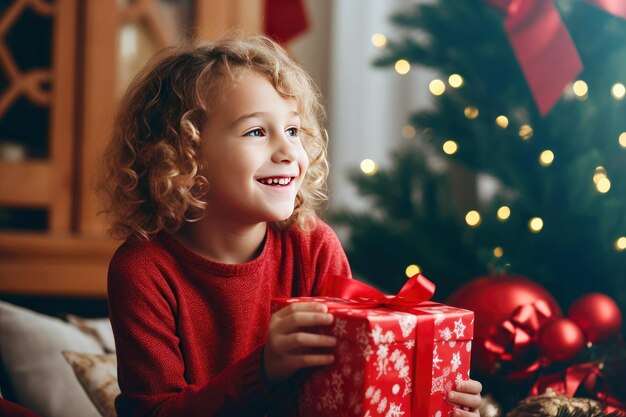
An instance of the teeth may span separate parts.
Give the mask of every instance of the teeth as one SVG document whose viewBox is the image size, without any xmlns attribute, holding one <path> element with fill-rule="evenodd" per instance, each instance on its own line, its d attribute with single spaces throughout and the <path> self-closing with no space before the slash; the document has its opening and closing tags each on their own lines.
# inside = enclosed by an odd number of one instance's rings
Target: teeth
<svg viewBox="0 0 626 417">
<path fill-rule="evenodd" d="M 260 179 L 259 182 L 270 185 L 274 184 L 287 185 L 291 182 L 291 178 L 271 178 L 267 179 Z"/>
</svg>

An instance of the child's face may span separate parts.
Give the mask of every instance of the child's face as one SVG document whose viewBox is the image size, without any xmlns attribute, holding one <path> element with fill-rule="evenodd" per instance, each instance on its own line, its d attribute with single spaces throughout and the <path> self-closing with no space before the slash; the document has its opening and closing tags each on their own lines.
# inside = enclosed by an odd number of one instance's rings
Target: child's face
<svg viewBox="0 0 626 417">
<path fill-rule="evenodd" d="M 284 220 L 290 217 L 294 209 L 295 198 L 304 178 L 309 162 L 299 137 L 300 121 L 296 100 L 281 97 L 267 78 L 257 72 L 244 71 L 236 82 L 229 82 L 221 88 L 221 96 L 212 107 L 202 131 L 202 150 L 201 155 L 209 184 L 207 214 L 243 224 L 251 224 Z"/>
</svg>

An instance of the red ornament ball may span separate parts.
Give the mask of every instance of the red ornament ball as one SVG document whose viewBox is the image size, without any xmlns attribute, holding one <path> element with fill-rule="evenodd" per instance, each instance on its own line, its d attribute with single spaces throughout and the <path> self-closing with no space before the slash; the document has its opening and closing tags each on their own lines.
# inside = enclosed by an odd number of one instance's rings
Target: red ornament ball
<svg viewBox="0 0 626 417">
<path fill-rule="evenodd" d="M 598 293 L 591 293 L 582 296 L 575 300 L 568 313 L 568 317 L 573 321 L 577 323 L 583 331 L 587 341 L 595 343 L 613 339 L 619 335 L 622 323 L 622 314 L 616 302 L 610 297 L 604 294 Z"/>
<path fill-rule="evenodd" d="M 582 329 L 573 321 L 567 318 L 557 318 L 543 326 L 539 331 L 537 341 L 538 346 L 542 355 L 553 361 L 561 362 L 571 359 L 583 349 L 585 345 L 585 338 Z"/>
<path fill-rule="evenodd" d="M 472 369 L 482 373 L 492 373 L 495 369 L 497 358 L 485 349 L 483 343 L 490 333 L 490 329 L 498 325 L 512 314 L 517 307 L 529 304 L 541 299 L 547 302 L 551 308 L 554 317 L 562 317 L 562 312 L 556 301 L 548 291 L 540 285 L 530 279 L 520 276 L 512 276 L 496 275 L 480 277 L 469 282 L 458 289 L 446 300 L 447 304 L 474 311 L 475 315 L 474 330 L 474 340 L 472 352 Z"/>
</svg>

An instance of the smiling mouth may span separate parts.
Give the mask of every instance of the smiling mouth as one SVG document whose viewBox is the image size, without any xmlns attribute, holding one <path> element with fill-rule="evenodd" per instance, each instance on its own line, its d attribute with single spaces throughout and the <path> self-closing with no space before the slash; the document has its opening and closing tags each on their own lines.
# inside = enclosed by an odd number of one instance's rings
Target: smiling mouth
<svg viewBox="0 0 626 417">
<path fill-rule="evenodd" d="M 275 186 L 287 186 L 291 183 L 294 178 L 295 177 L 279 177 L 275 178 L 263 178 L 256 180 L 259 182 L 266 185 Z"/>
</svg>

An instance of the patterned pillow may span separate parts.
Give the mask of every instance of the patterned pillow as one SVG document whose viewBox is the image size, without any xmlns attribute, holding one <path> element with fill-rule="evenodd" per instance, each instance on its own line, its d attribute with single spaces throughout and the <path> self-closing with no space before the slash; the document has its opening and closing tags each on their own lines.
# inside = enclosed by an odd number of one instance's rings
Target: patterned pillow
<svg viewBox="0 0 626 417">
<path fill-rule="evenodd" d="M 116 417 L 116 413 L 114 403 L 115 399 L 120 393 L 117 378 L 117 363 L 115 354 L 92 354 L 69 351 L 63 351 L 62 353 L 65 358 L 72 367 L 77 378 L 87 394 L 103 417 Z"/>
<path fill-rule="evenodd" d="M 94 319 L 81 317 L 75 315 L 69 314 L 65 317 L 69 323 L 73 325 L 86 334 L 91 336 L 101 344 L 106 353 L 115 353 L 115 343 L 111 323 L 108 318 L 96 318 Z"/>
<path fill-rule="evenodd" d="M 3 378 L 3 393 L 6 399 L 13 401 L 44 417 L 100 417 L 99 413 L 87 396 L 61 354 L 62 350 L 69 350 L 101 354 L 105 352 L 96 340 L 80 331 L 76 327 L 56 318 L 41 314 L 0 300 L 0 372 Z"/>
</svg>

